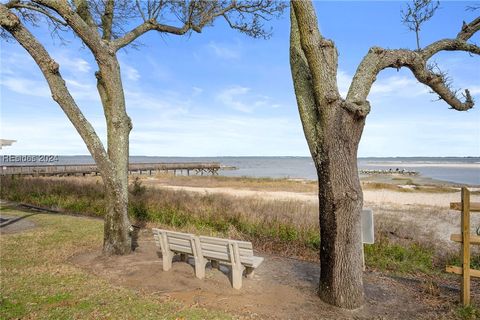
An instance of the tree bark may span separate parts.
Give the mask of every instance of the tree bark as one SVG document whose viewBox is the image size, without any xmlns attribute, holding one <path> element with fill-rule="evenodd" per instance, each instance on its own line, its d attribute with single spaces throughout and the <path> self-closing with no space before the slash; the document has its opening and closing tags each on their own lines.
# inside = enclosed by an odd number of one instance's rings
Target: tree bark
<svg viewBox="0 0 480 320">
<path fill-rule="evenodd" d="M 319 217 L 321 242 L 320 243 L 320 273 L 319 296 L 327 303 L 344 308 L 352 309 L 360 307 L 363 303 L 362 256 L 361 229 L 360 220 L 363 203 L 363 196 L 358 175 L 357 162 L 357 153 L 358 145 L 364 124 L 364 118 L 357 117 L 343 108 L 338 103 L 331 106 L 327 116 L 327 120 L 321 131 L 322 143 L 317 154 L 313 158 L 317 170 L 319 189 Z"/>
<path fill-rule="evenodd" d="M 131 226 L 128 217 L 128 184 L 119 179 L 115 179 L 117 183 L 105 183 L 106 211 L 104 219 L 104 234 L 103 253 L 106 255 L 124 255 L 130 253 L 132 249 L 131 234 Z"/>
</svg>

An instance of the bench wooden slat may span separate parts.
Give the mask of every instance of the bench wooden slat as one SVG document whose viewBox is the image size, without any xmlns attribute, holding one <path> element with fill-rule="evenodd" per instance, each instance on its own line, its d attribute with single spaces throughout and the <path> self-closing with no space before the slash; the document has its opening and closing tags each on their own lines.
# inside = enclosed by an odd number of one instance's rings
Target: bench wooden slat
<svg viewBox="0 0 480 320">
<path fill-rule="evenodd" d="M 230 262 L 230 258 L 228 254 L 219 252 L 206 250 L 202 250 L 203 256 L 207 259 L 209 259 L 218 260 Z"/>
<path fill-rule="evenodd" d="M 181 253 L 193 254 L 192 249 L 190 246 L 183 246 L 169 243 L 169 249 L 172 251 L 176 252 Z"/>
<path fill-rule="evenodd" d="M 182 246 L 186 246 L 190 247 L 191 245 L 191 240 L 182 239 L 178 238 L 174 238 L 168 237 L 168 240 L 170 244 L 173 244 Z"/>
<path fill-rule="evenodd" d="M 167 231 L 166 233 L 168 238 L 176 239 L 180 239 L 189 240 L 194 238 L 194 235 L 192 234 L 182 233 Z"/>
<path fill-rule="evenodd" d="M 202 250 L 214 251 L 215 252 L 223 253 L 228 255 L 229 251 L 228 250 L 228 242 L 222 245 L 218 245 L 214 244 L 206 243 L 201 242 L 201 246 Z M 252 257 L 253 255 L 253 250 L 249 249 L 244 249 L 240 248 L 239 250 L 240 252 L 240 256 L 243 257 Z"/>
<path fill-rule="evenodd" d="M 241 249 L 253 249 L 252 243 L 247 241 L 232 240 L 213 237 L 203 236 L 198 237 L 201 241 L 201 242 L 219 245 L 227 245 L 229 241 L 235 241 Z"/>
</svg>

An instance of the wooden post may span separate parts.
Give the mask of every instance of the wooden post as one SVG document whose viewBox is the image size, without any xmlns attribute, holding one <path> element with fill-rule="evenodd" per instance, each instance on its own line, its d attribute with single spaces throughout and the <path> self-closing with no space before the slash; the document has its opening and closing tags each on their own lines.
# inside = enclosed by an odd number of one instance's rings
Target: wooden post
<svg viewBox="0 0 480 320">
<path fill-rule="evenodd" d="M 470 304 L 470 192 L 466 187 L 462 187 L 461 195 L 462 209 L 461 215 L 462 237 L 461 251 L 463 255 L 463 263 L 462 268 L 463 270 L 461 291 L 462 293 L 462 302 L 465 306 Z"/>
<path fill-rule="evenodd" d="M 453 266 L 446 266 L 446 272 L 454 273 L 462 276 L 461 285 L 461 301 L 464 306 L 470 305 L 470 283 L 471 277 L 476 277 L 480 278 L 480 270 L 472 269 L 470 267 L 471 254 L 470 249 L 470 245 L 480 245 L 480 236 L 470 235 L 470 214 L 472 211 L 476 212 L 480 212 L 480 203 L 470 202 L 470 191 L 464 186 L 461 191 L 461 202 L 450 203 L 450 209 L 461 211 L 461 234 L 452 234 L 450 238 L 453 241 L 461 243 L 461 259 L 462 264 L 461 267 Z"/>
</svg>

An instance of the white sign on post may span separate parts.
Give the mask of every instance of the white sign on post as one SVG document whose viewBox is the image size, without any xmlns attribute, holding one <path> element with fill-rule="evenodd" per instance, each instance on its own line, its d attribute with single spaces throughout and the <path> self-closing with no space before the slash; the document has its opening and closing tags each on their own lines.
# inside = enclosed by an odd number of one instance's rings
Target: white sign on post
<svg viewBox="0 0 480 320">
<path fill-rule="evenodd" d="M 370 208 L 365 208 L 362 210 L 361 217 L 362 241 L 362 243 L 367 244 L 373 244 L 374 242 L 374 227 L 373 216 L 373 212 Z"/>
<path fill-rule="evenodd" d="M 365 261 L 363 244 L 373 244 L 374 242 L 374 231 L 373 212 L 370 208 L 366 208 L 362 210 L 361 215 L 361 223 L 362 245 L 362 251 L 363 269 L 365 272 Z"/>
</svg>

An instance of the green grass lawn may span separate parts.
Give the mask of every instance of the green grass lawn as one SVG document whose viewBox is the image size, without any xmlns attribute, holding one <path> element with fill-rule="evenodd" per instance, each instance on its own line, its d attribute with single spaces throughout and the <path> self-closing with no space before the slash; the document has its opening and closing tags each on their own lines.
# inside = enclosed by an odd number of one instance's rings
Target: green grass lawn
<svg viewBox="0 0 480 320">
<path fill-rule="evenodd" d="M 100 247 L 102 242 L 103 226 L 102 221 L 92 219 L 50 214 L 37 214 L 28 218 L 36 224 L 36 228 L 13 234 L 1 234 L 0 239 L 0 269 L 1 275 L 0 298 L 0 319 L 16 319 L 20 318 L 31 319 L 230 319 L 230 316 L 209 310 L 188 307 L 165 299 L 159 296 L 144 294 L 123 288 L 113 286 L 107 282 L 76 267 L 68 262 L 69 257 L 77 253 Z M 21 211 L 2 210 L 3 214 L 13 216 L 26 215 Z"/>
</svg>

